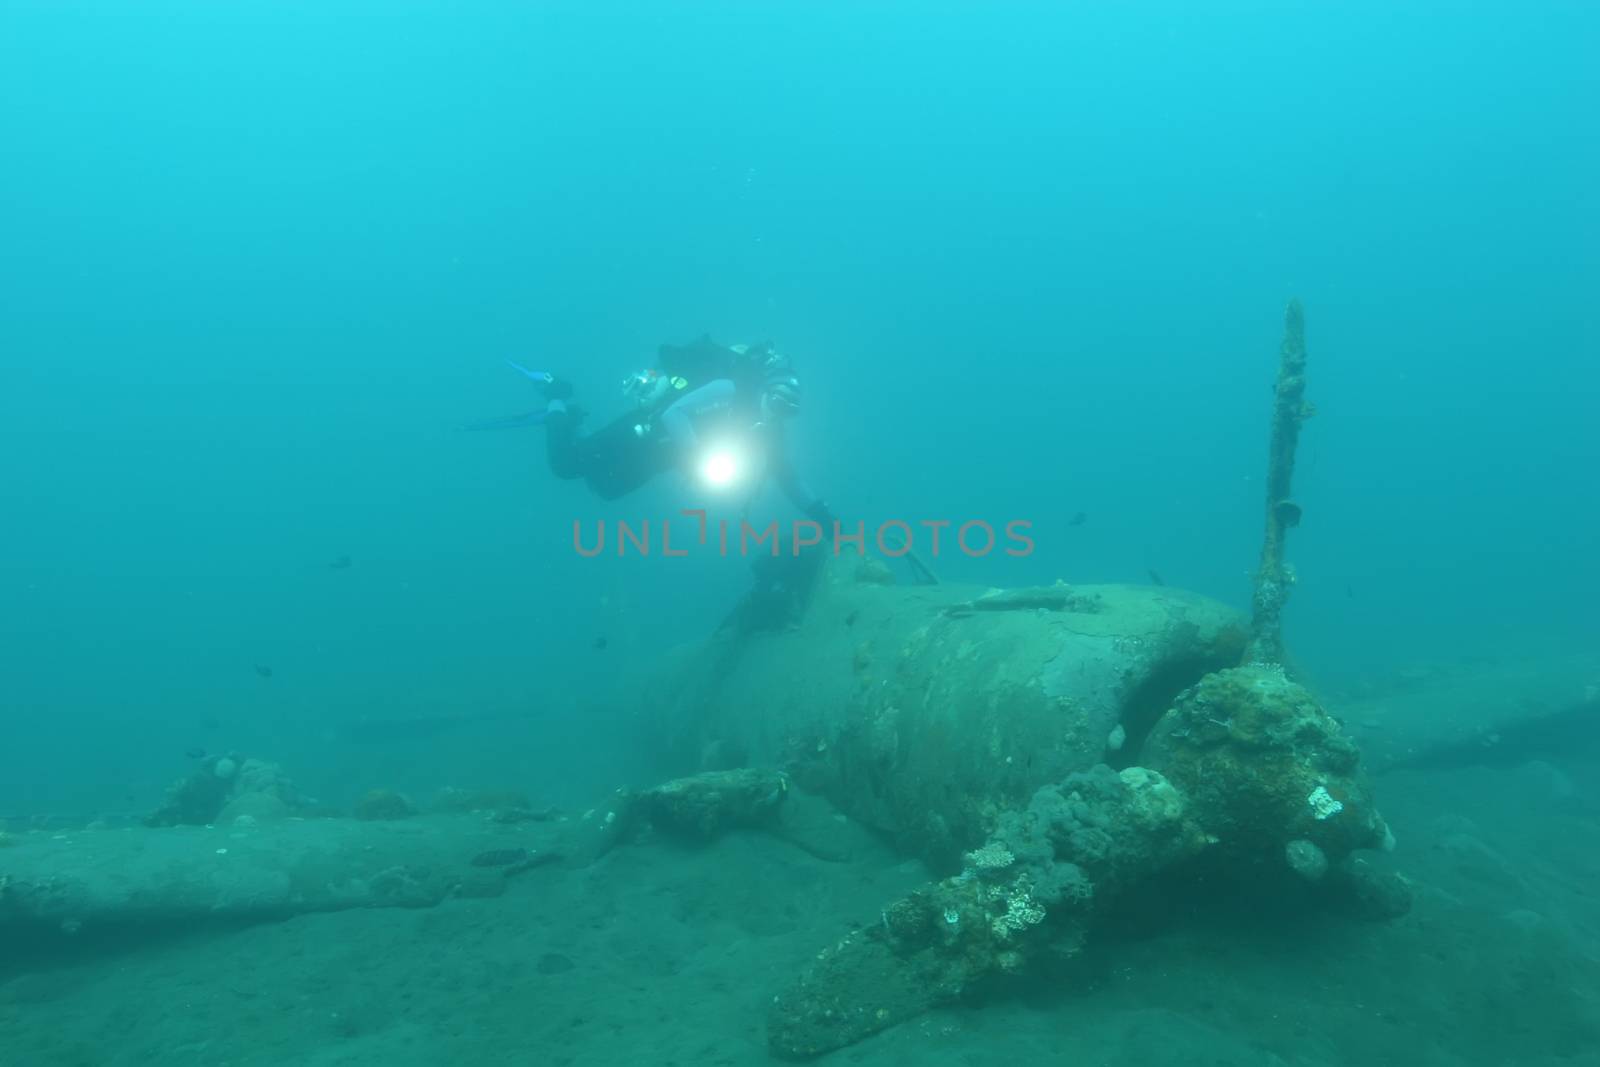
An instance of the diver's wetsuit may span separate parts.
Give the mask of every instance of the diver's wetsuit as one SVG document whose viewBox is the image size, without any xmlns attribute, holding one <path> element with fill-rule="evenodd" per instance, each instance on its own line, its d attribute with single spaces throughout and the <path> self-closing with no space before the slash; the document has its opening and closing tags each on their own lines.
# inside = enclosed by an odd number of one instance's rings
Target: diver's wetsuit
<svg viewBox="0 0 1600 1067">
<path fill-rule="evenodd" d="M 553 475 L 564 480 L 583 479 L 600 498 L 610 500 L 630 494 L 661 473 L 679 467 L 698 441 L 696 422 L 724 414 L 737 419 L 739 394 L 732 380 L 716 378 L 676 398 L 658 413 L 627 412 L 591 435 L 579 433 L 579 416 L 569 411 L 552 411 L 546 419 L 548 462 Z M 802 479 L 790 459 L 783 430 L 779 423 L 764 426 L 766 470 L 791 502 L 804 513 L 812 515 L 822 505 Z M 643 424 L 648 430 L 642 434 L 635 429 Z"/>
<path fill-rule="evenodd" d="M 582 434 L 579 430 L 580 416 L 570 411 L 552 411 L 546 419 L 547 449 L 550 469 L 557 478 L 565 480 L 583 479 L 600 498 L 612 500 L 632 492 L 675 464 L 675 453 L 659 439 L 639 436 L 634 430 L 639 421 L 634 413 L 624 414 L 593 434 Z"/>
</svg>

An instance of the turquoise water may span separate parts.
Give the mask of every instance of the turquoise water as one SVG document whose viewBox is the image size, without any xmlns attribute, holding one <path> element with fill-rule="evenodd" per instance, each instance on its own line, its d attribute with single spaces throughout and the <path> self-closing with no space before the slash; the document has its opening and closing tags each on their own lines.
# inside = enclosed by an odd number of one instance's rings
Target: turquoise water
<svg viewBox="0 0 1600 1067">
<path fill-rule="evenodd" d="M 1600 139 L 1594 135 L 1600 15 L 1591 5 L 476 3 L 3 3 L 0 13 L 0 726 L 0 818 L 122 816 L 150 811 L 196 750 L 268 755 L 331 805 L 372 789 L 508 783 L 573 810 L 644 771 L 622 678 L 715 626 L 749 581 L 743 560 L 577 557 L 571 524 L 658 519 L 702 500 L 673 477 L 613 504 L 548 476 L 539 429 L 463 434 L 462 423 L 539 406 L 506 357 L 567 376 L 597 413 L 622 410 L 615 383 L 670 341 L 771 339 L 794 358 L 807 390 L 794 453 L 816 489 L 847 519 L 1030 521 L 1037 549 L 1028 558 L 940 559 L 942 577 L 986 585 L 1160 581 L 1245 607 L 1259 545 L 1269 391 L 1287 299 L 1305 301 L 1314 417 L 1301 444 L 1288 640 L 1310 677 L 1337 691 L 1480 657 L 1545 656 L 1593 649 L 1596 633 L 1600 363 Z M 754 514 L 788 520 L 788 504 L 768 491 Z"/>
</svg>

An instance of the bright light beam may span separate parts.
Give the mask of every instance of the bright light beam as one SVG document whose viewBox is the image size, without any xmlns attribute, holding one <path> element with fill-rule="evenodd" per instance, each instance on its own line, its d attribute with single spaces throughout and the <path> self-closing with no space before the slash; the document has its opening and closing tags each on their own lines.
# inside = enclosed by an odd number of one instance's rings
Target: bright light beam
<svg viewBox="0 0 1600 1067">
<path fill-rule="evenodd" d="M 741 472 L 742 465 L 738 456 L 731 448 L 719 447 L 709 450 L 702 459 L 699 470 L 701 480 L 710 487 L 716 489 L 726 488 L 737 480 Z"/>
</svg>

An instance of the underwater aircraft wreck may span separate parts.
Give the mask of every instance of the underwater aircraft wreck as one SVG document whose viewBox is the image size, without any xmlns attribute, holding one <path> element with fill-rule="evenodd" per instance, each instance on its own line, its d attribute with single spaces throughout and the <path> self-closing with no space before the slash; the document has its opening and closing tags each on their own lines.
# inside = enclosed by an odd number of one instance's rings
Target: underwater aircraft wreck
<svg viewBox="0 0 1600 1067">
<path fill-rule="evenodd" d="M 790 630 L 726 635 L 686 651 L 650 683 L 656 736 L 682 767 L 708 763 L 784 769 L 767 787 L 769 824 L 782 831 L 781 794 L 787 787 L 817 795 L 948 876 L 883 907 L 881 916 L 821 952 L 772 1005 L 768 1031 L 774 1053 L 802 1058 L 846 1045 L 949 1000 L 990 975 L 1023 970 L 1035 957 L 1073 955 L 1102 915 L 1128 893 L 1160 878 L 1194 877 L 1215 892 L 1268 882 L 1315 905 L 1381 918 L 1404 913 L 1410 897 L 1403 880 L 1357 855 L 1393 843 L 1362 772 L 1359 753 L 1331 716 L 1274 661 L 1249 661 L 1249 621 L 1221 604 L 1170 588 L 1105 586 L 989 591 L 942 585 L 891 586 L 870 565 L 825 567 L 802 620 Z M 707 770 L 673 785 L 679 795 L 699 794 L 701 810 L 755 811 L 748 770 Z"/>
<path fill-rule="evenodd" d="M 394 794 L 373 793 L 346 813 L 304 799 L 273 764 L 232 754 L 206 757 L 143 825 L 0 833 L 0 934 L 11 943 L 137 927 L 149 936 L 192 929 L 196 920 L 256 921 L 351 908 L 432 906 L 448 900 L 499 897 L 510 880 L 585 867 L 647 830 L 699 842 L 732 828 L 768 831 L 823 859 L 849 861 L 848 837 L 869 831 L 926 862 L 932 881 L 880 906 L 844 938 L 816 946 L 771 993 L 766 1032 L 774 1055 L 803 1059 L 848 1046 L 1003 976 L 1075 956 L 1117 910 L 1219 894 L 1265 894 L 1278 907 L 1324 908 L 1382 921 L 1408 910 L 1410 887 L 1378 854 L 1393 844 L 1365 769 L 1480 750 L 1485 737 L 1553 726 L 1596 706 L 1588 660 L 1553 673 L 1540 702 L 1485 702 L 1470 716 L 1439 714 L 1439 706 L 1461 707 L 1471 680 L 1383 713 L 1399 725 L 1363 751 L 1286 663 L 1279 618 L 1293 582 L 1283 548 L 1302 511 L 1290 493 L 1298 431 L 1305 416 L 1303 323 L 1298 305 L 1289 306 L 1273 409 L 1262 554 L 1249 613 L 1166 585 L 1064 585 L 1004 590 L 936 583 L 925 570 L 901 583 L 881 559 L 827 558 L 793 581 L 758 583 L 715 634 L 677 649 L 638 680 L 639 742 L 659 754 L 664 785 L 618 792 L 581 817 L 566 818 L 515 795 L 456 793 L 419 812 Z"/>
<path fill-rule="evenodd" d="M 803 1058 L 839 1048 L 918 1014 L 995 974 L 1019 971 L 1036 958 L 1076 954 L 1101 916 L 1148 882 L 1184 877 L 1245 891 L 1272 890 L 1378 919 L 1405 913 L 1411 897 L 1404 879 L 1359 854 L 1393 846 L 1354 745 L 1312 694 L 1285 672 L 1279 616 L 1293 579 L 1283 555 L 1285 535 L 1301 516 L 1290 490 L 1298 432 L 1305 417 L 1303 318 L 1291 303 L 1280 358 L 1269 460 L 1266 535 L 1250 618 L 1201 596 L 1162 586 L 1054 586 L 1008 590 L 894 583 L 882 561 L 834 558 L 819 567 L 804 603 L 781 628 L 761 624 L 771 613 L 754 592 L 721 634 L 679 652 L 647 681 L 653 742 L 676 766 L 703 770 L 678 788 L 716 797 L 729 767 L 782 767 L 786 782 L 822 797 L 946 876 L 884 906 L 880 918 L 821 950 L 772 1002 L 768 1030 L 773 1053 Z"/>
</svg>

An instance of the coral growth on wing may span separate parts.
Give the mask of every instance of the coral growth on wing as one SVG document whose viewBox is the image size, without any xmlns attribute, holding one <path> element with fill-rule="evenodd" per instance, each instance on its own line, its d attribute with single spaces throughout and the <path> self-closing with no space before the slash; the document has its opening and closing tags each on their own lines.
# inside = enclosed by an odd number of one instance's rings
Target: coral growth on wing
<svg viewBox="0 0 1600 1067">
<path fill-rule="evenodd" d="M 233 823 L 238 819 L 263 820 L 303 813 L 312 805 L 299 792 L 276 763 L 230 755 L 207 757 L 195 767 L 193 772 L 170 787 L 163 805 L 145 819 L 145 825 L 155 827 Z"/>
<path fill-rule="evenodd" d="M 353 816 L 358 819 L 373 821 L 388 821 L 408 818 L 416 814 L 416 809 L 406 797 L 394 790 L 381 788 L 370 790 L 358 799 L 352 811 Z"/>
<path fill-rule="evenodd" d="M 1181 695 L 1147 740 L 1143 761 L 1160 768 L 1207 816 L 1207 827 L 1221 846 L 1234 851 L 1280 850 L 1292 839 L 1310 842 L 1332 857 L 1341 857 L 1356 848 L 1382 848 L 1388 830 L 1374 807 L 1370 786 L 1360 772 L 1360 752 L 1306 688 L 1288 679 L 1277 666 L 1254 665 L 1213 673 Z"/>
</svg>

